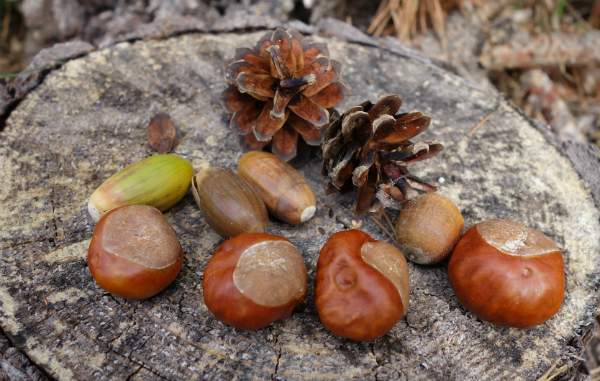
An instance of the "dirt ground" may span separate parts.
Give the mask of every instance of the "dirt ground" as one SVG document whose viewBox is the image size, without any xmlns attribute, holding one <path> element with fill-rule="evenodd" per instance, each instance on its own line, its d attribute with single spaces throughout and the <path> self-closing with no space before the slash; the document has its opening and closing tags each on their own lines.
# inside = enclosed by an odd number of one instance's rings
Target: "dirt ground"
<svg viewBox="0 0 600 381">
<path fill-rule="evenodd" d="M 466 78 L 476 87 L 493 92 L 499 92 L 519 106 L 530 116 L 549 124 L 560 141 L 573 140 L 600 145 L 600 0 L 386 0 L 380 1 L 354 0 L 99 0 L 0 0 L 0 84 L 3 89 L 16 80 L 10 76 L 28 69 L 33 57 L 42 49 L 58 42 L 79 40 L 87 42 L 98 48 L 109 45 L 149 24 L 174 19 L 211 25 L 226 16 L 244 13 L 269 16 L 281 21 L 298 20 L 313 26 L 326 16 L 341 19 L 367 33 L 377 36 L 393 36 L 425 54 L 446 61 L 457 74 Z M 597 329 L 585 352 L 584 371 L 591 375 L 592 380 L 600 380 L 600 334 Z"/>
</svg>

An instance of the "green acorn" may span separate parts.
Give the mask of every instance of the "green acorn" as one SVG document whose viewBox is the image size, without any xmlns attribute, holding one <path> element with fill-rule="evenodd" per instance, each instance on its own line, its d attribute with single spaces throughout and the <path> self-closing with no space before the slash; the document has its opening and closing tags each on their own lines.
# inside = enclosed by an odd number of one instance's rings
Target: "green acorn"
<svg viewBox="0 0 600 381">
<path fill-rule="evenodd" d="M 96 222 L 107 212 L 122 205 L 141 204 L 154 206 L 161 211 L 165 211 L 181 200 L 189 189 L 194 172 L 191 163 L 187 160 L 171 154 L 164 154 L 149 157 L 126 167 L 109 178 L 91 195 L 88 205 L 89 213 Z"/>
</svg>

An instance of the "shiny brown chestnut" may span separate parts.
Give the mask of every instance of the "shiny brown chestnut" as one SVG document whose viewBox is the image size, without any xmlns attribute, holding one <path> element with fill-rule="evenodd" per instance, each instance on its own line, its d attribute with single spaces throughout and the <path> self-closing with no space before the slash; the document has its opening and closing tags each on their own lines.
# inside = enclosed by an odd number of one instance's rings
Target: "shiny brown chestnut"
<svg viewBox="0 0 600 381">
<path fill-rule="evenodd" d="M 396 235 L 399 249 L 410 261 L 420 264 L 433 264 L 438 263 L 448 257 L 463 233 L 464 225 L 464 220 L 458 208 L 447 198 L 435 193 L 425 193 L 411 200 L 403 207 L 396 224 Z"/>
<path fill-rule="evenodd" d="M 240 176 L 250 183 L 262 198 L 269 212 L 277 218 L 290 224 L 299 224 L 312 218 L 316 210 L 316 198 L 312 189 L 304 177 L 290 165 L 271 153 L 260 151 L 251 151 L 242 156 L 238 164 L 238 172 Z"/>
<path fill-rule="evenodd" d="M 192 178 L 192 190 L 196 201 L 210 227 L 224 238 L 230 238 L 241 234 L 266 231 L 268 224 L 268 214 L 263 200 L 249 184 L 240 176 L 224 168 L 212 167 L 203 170 Z"/>
<path fill-rule="evenodd" d="M 183 250 L 175 233 L 161 212 L 152 206 L 144 205 L 126 205 L 112 210 L 103 216 L 96 225 L 88 252 L 88 267 L 98 285 L 103 289 L 114 295 L 129 299 L 145 299 L 155 295 L 164 289 L 177 277 L 183 262 Z"/>
<path fill-rule="evenodd" d="M 564 297 L 565 278 L 563 257 L 553 240 L 540 232 L 509 220 L 498 219 L 479 223 L 469 229 L 455 247 L 448 265 L 448 276 L 459 302 L 466 308 L 481 318 L 494 324 L 525 329 L 541 324 L 556 314 L 560 308 Z"/>
<path fill-rule="evenodd" d="M 375 240 L 367 234 L 357 230 L 348 230 L 333 234 L 320 251 L 315 280 L 315 303 L 321 320 L 324 326 L 338 336 L 358 341 L 371 341 L 386 335 L 408 310 L 410 289 L 408 267 L 405 259 L 401 252 L 390 244 Z"/>
<path fill-rule="evenodd" d="M 262 233 L 251 233 L 237 236 L 225 242 L 217 248 L 205 270 L 202 283 L 204 300 L 207 307 L 219 321 L 239 329 L 259 329 L 289 316 L 294 308 L 304 300 L 307 291 L 306 282 L 307 273 L 304 260 L 294 245 L 288 240 L 280 236 Z"/>
</svg>

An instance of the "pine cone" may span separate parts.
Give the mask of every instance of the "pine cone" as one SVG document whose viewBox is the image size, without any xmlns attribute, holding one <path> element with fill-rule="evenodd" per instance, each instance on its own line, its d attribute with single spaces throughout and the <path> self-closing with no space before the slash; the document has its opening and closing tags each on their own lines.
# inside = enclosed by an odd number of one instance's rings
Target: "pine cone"
<svg viewBox="0 0 600 381">
<path fill-rule="evenodd" d="M 237 48 L 233 59 L 227 62 L 225 77 L 230 86 L 221 93 L 220 100 L 226 111 L 230 129 L 240 135 L 240 144 L 243 151 L 262 149 L 272 140 L 272 152 L 287 162 L 296 156 L 298 144 L 320 145 L 322 136 L 321 128 L 329 122 L 329 109 L 345 101 L 350 88 L 341 78 L 341 62 L 328 59 L 329 54 L 326 43 L 316 43 L 305 40 L 298 31 L 278 29 L 263 36 L 254 48 Z M 298 139 L 299 134 L 304 139 Z"/>
<path fill-rule="evenodd" d="M 328 177 L 325 185 L 327 194 L 350 190 L 353 184 L 358 187 L 354 213 L 356 217 L 363 215 L 368 212 L 381 215 L 382 208 L 392 206 L 398 202 L 404 204 L 418 195 L 417 190 L 427 192 L 435 192 L 437 188 L 409 173 L 407 169 L 407 164 L 436 156 L 444 148 L 438 141 L 429 141 L 413 143 L 408 140 L 426 130 L 429 126 L 431 118 L 418 111 L 396 115 L 403 101 L 396 95 L 383 95 L 375 105 L 368 101 L 350 109 L 326 128 L 322 146 L 323 150 L 323 161 L 322 174 Z"/>
</svg>

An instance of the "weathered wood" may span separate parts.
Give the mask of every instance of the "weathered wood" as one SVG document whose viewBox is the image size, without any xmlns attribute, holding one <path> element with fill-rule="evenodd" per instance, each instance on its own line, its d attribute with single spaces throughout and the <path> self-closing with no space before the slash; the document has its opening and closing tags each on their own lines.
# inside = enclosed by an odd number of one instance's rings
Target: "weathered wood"
<svg viewBox="0 0 600 381">
<path fill-rule="evenodd" d="M 318 155 L 301 169 L 318 196 L 317 216 L 298 228 L 271 219 L 269 232 L 285 236 L 297 245 L 306 262 L 309 273 L 308 297 L 288 319 L 257 331 L 240 331 L 217 322 L 202 301 L 201 279 L 205 266 L 222 239 L 210 230 L 190 194 L 165 214 L 179 236 L 186 255 L 183 270 L 174 283 L 160 295 L 144 301 L 129 301 L 111 296 L 97 287 L 86 266 L 86 253 L 94 225 L 85 208 L 90 194 L 103 180 L 125 165 L 153 154 L 144 132 L 151 115 L 159 111 L 169 112 L 178 134 L 172 151 L 190 160 L 197 171 L 212 165 L 234 169 L 240 156 L 236 137 L 221 125 L 221 110 L 216 98 L 224 86 L 222 62 L 233 55 L 235 47 L 253 45 L 261 33 L 244 35 L 186 35 L 166 40 L 122 43 L 70 62 L 51 74 L 12 112 L 0 140 L 0 248 L 0 325 L 13 344 L 50 377 L 61 380 L 244 379 L 352 379 L 371 380 L 428 379 L 451 380 L 516 379 L 535 380 L 554 363 L 575 364 L 581 351 L 580 336 L 591 328 L 597 312 L 597 291 L 600 285 L 600 215 L 588 189 L 565 154 L 507 102 L 473 88 L 458 77 L 434 65 L 389 50 L 328 39 L 331 56 L 344 62 L 343 76 L 354 88 L 348 106 L 389 93 L 399 93 L 404 101 L 403 110 L 418 109 L 432 116 L 432 125 L 422 138 L 444 141 L 446 148 L 439 156 L 415 167 L 415 174 L 439 185 L 440 193 L 452 199 L 464 215 L 467 226 L 491 218 L 509 218 L 542 231 L 553 238 L 564 253 L 566 265 L 566 299 L 559 313 L 546 324 L 527 330 L 499 327 L 477 319 L 458 304 L 447 278 L 445 264 L 427 267 L 409 264 L 412 291 L 409 312 L 389 334 L 373 343 L 359 343 L 336 338 L 321 325 L 313 303 L 313 283 L 319 250 L 332 233 L 351 226 L 352 195 L 324 195 Z M 369 218 L 364 218 L 363 230 L 380 240 L 390 240 Z M 469 139 L 468 132 L 495 109 L 496 113 Z"/>
</svg>

